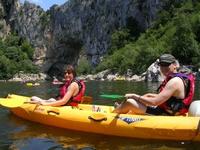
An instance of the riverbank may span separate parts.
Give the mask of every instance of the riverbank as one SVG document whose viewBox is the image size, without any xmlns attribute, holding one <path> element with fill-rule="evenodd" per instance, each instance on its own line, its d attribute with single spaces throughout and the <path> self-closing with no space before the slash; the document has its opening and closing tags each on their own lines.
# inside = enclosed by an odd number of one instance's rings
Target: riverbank
<svg viewBox="0 0 200 150">
<path fill-rule="evenodd" d="M 151 64 L 145 72 L 139 75 L 135 74 L 133 74 L 133 70 L 131 69 L 127 69 L 126 73 L 122 75 L 117 72 L 114 72 L 110 69 L 105 70 L 95 74 L 81 75 L 77 77 L 82 80 L 94 81 L 92 80 L 107 81 L 132 81 L 136 82 L 143 81 L 158 82 L 163 81 L 164 77 L 162 75 L 160 71 L 160 68 L 158 64 L 158 61 L 155 61 L 155 62 Z M 44 73 L 33 74 L 29 73 L 25 73 L 21 71 L 20 73 L 15 74 L 13 78 L 7 81 L 27 82 L 34 81 L 43 81 L 45 80 L 52 81 L 56 78 L 55 77 L 51 77 L 48 75 Z M 192 69 L 186 66 L 180 66 L 179 71 L 179 72 L 186 73 L 193 73 L 196 77 L 197 80 L 200 80 L 200 70 L 199 68 L 198 72 L 192 72 Z"/>
<path fill-rule="evenodd" d="M 9 81 L 19 82 L 23 82 L 38 81 L 42 81 L 47 80 L 48 76 L 47 74 L 43 73 L 34 74 L 30 73 L 18 72 L 20 73 L 15 74 L 13 78 L 8 80 Z"/>
<path fill-rule="evenodd" d="M 77 77 L 80 78 L 78 79 L 93 81 L 93 80 L 106 81 L 129 81 L 138 82 L 143 81 L 158 82 L 163 81 L 163 77 L 160 71 L 160 69 L 156 61 L 153 64 L 148 67 L 147 71 L 143 73 L 140 75 L 133 74 L 131 69 L 128 69 L 126 73 L 124 75 L 120 75 L 118 72 L 114 72 L 110 69 L 105 70 L 96 74 L 81 75 Z M 12 79 L 7 80 L 10 81 L 23 82 L 27 82 L 34 81 L 34 82 L 38 81 L 42 81 L 46 80 L 53 81 L 54 78 L 44 73 L 32 74 L 28 73 L 28 74 L 22 72 L 18 72 Z M 179 70 L 180 72 L 187 73 L 192 73 L 196 76 L 196 80 L 200 80 L 200 70 L 197 71 L 199 72 L 192 72 L 189 68 L 185 66 L 181 66 Z M 6 80 L 1 80 L 4 81 Z"/>
</svg>

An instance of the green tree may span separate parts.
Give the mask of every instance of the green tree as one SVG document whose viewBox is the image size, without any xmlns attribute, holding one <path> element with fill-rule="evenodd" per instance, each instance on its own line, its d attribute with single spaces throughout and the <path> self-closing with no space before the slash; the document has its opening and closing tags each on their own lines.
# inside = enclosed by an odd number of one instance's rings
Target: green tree
<svg viewBox="0 0 200 150">
<path fill-rule="evenodd" d="M 38 71 L 37 67 L 33 65 L 33 64 L 31 60 L 33 55 L 33 49 L 29 43 L 25 40 L 22 39 L 15 35 L 14 35 L 10 34 L 12 35 L 7 36 L 6 40 L 0 39 L 0 79 L 7 79 L 12 78 L 14 74 L 18 73 L 19 71 L 23 71 L 26 73 L 37 73 Z"/>
<path fill-rule="evenodd" d="M 34 50 L 31 45 L 30 45 L 28 41 L 24 40 L 21 46 L 21 50 L 27 54 L 28 58 L 32 60 L 33 58 Z"/>
<path fill-rule="evenodd" d="M 192 28 L 190 22 L 187 17 L 183 16 L 181 16 L 177 21 L 177 27 L 176 32 L 172 40 L 172 54 L 183 64 L 192 64 L 196 63 L 197 59 L 200 55 L 199 47 L 198 42 L 194 39 L 196 39 L 196 37 L 192 30 Z"/>
<path fill-rule="evenodd" d="M 91 73 L 92 69 L 91 65 L 87 59 L 86 57 L 82 57 L 79 61 L 77 68 L 77 72 L 80 76 L 80 74 L 84 74 Z"/>
<path fill-rule="evenodd" d="M 113 33 L 111 39 L 111 45 L 112 45 L 108 52 L 108 54 L 112 54 L 114 51 L 119 49 L 125 46 L 128 42 L 130 38 L 130 36 L 129 29 L 125 28 L 120 30 L 119 30 Z"/>
<path fill-rule="evenodd" d="M 10 47 L 8 47 L 4 50 L 4 54 L 8 59 L 18 62 L 21 60 L 26 59 L 21 55 L 23 55 L 21 51 L 18 47 L 14 46 Z"/>
<path fill-rule="evenodd" d="M 12 65 L 13 65 L 8 58 L 7 58 L 3 55 L 1 55 L 0 58 L 0 71 L 1 69 L 0 75 L 0 79 L 7 79 L 11 77 L 12 77 L 13 73 L 12 75 L 12 67 L 13 69 Z"/>
<path fill-rule="evenodd" d="M 7 36 L 4 42 L 6 46 L 18 46 L 22 43 L 19 42 L 21 42 L 19 37 L 14 34 Z"/>
</svg>

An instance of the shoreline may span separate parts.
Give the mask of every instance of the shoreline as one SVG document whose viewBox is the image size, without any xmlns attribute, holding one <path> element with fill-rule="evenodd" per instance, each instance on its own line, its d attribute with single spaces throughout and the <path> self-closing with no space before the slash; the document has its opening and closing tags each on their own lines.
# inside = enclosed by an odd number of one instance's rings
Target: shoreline
<svg viewBox="0 0 200 150">
<path fill-rule="evenodd" d="M 143 73 L 139 75 L 133 74 L 132 70 L 130 69 L 128 69 L 126 74 L 122 75 L 116 72 L 114 73 L 112 70 L 108 69 L 100 72 L 96 74 L 81 75 L 77 77 L 78 79 L 88 81 L 127 81 L 138 82 L 142 81 L 153 82 L 159 82 L 163 81 L 164 77 L 162 75 L 160 71 L 160 69 L 156 62 L 155 62 L 151 65 L 150 65 L 148 69 Z M 53 82 L 55 80 L 60 81 L 54 76 L 52 77 L 47 74 L 41 72 L 36 74 L 30 73 L 25 73 L 21 71 L 13 76 L 13 78 L 6 80 L 0 80 L 0 82 L 20 82 L 24 83 L 28 82 L 49 81 Z M 192 73 L 195 75 L 196 79 L 196 80 L 200 80 L 200 70 L 199 70 L 196 72 L 194 72 L 185 66 L 181 66 L 179 71 L 183 73 Z"/>
</svg>

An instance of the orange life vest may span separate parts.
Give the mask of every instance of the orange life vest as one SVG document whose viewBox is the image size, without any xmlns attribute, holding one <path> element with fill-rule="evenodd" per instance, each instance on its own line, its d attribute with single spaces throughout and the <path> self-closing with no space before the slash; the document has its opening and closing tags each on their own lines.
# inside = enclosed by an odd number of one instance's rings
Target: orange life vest
<svg viewBox="0 0 200 150">
<path fill-rule="evenodd" d="M 72 82 L 76 82 L 77 83 L 79 87 L 79 91 L 77 95 L 72 97 L 71 98 L 67 103 L 66 105 L 75 106 L 76 106 L 80 103 L 83 96 L 84 96 L 85 90 L 85 84 L 83 80 L 80 80 L 74 79 L 70 82 L 71 81 L 67 81 L 64 85 L 60 87 L 60 92 L 59 99 L 63 98 L 66 93 L 68 88 Z"/>
</svg>

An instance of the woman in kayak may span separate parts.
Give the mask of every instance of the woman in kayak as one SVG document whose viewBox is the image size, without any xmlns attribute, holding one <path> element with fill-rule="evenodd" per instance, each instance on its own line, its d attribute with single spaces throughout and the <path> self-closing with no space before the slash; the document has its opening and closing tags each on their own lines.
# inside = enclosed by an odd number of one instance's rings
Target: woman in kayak
<svg viewBox="0 0 200 150">
<path fill-rule="evenodd" d="M 146 114 L 163 115 L 161 114 L 170 115 L 185 115 L 188 111 L 189 106 L 192 101 L 192 100 L 194 93 L 194 77 L 192 74 L 188 74 L 178 73 L 177 69 L 178 69 L 179 65 L 175 57 L 170 54 L 164 54 L 160 56 L 158 65 L 160 66 L 160 69 L 162 73 L 166 78 L 158 89 L 159 93 L 158 94 L 150 93 L 144 95 L 140 95 L 133 93 L 124 95 L 127 99 L 126 101 L 120 104 L 116 105 L 116 109 L 112 112 L 121 114 L 122 113 Z"/>
<path fill-rule="evenodd" d="M 64 76 L 66 83 L 61 86 L 59 95 L 58 99 L 51 98 L 47 100 L 40 99 L 39 97 L 34 96 L 31 98 L 31 102 L 34 103 L 38 103 L 42 105 L 51 106 L 61 106 L 65 105 L 76 106 L 80 103 L 85 91 L 85 86 L 84 82 L 77 79 L 76 78 L 76 73 L 74 67 L 71 65 L 67 65 L 64 72 Z"/>
</svg>

